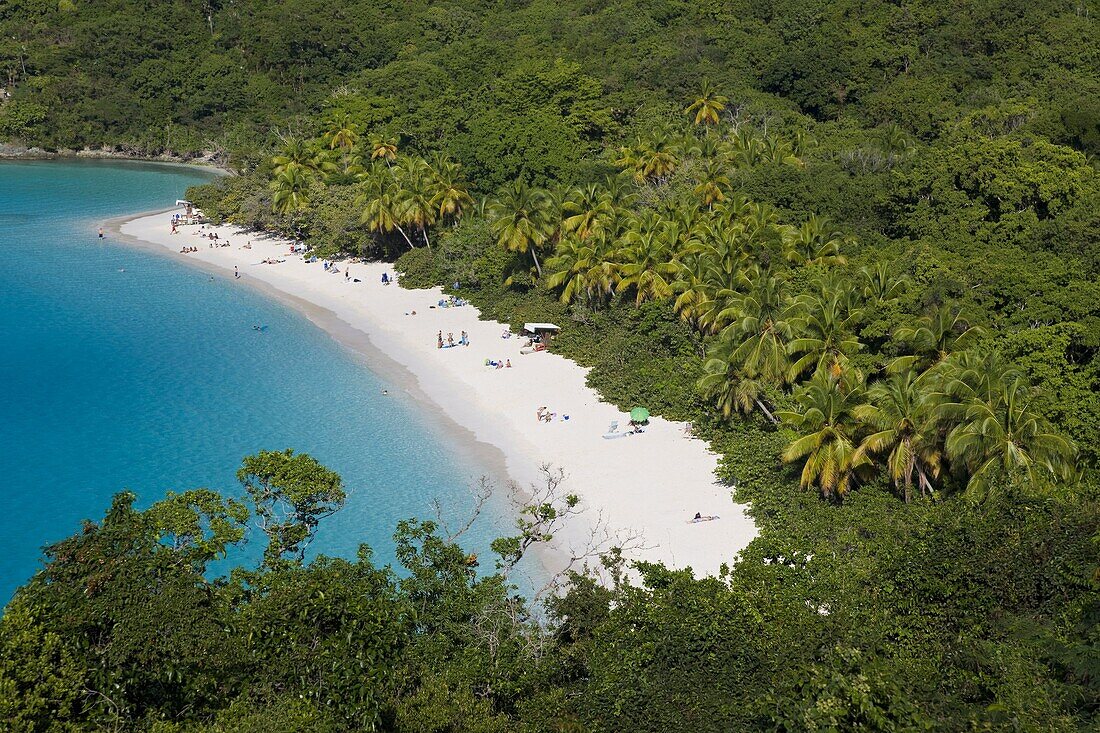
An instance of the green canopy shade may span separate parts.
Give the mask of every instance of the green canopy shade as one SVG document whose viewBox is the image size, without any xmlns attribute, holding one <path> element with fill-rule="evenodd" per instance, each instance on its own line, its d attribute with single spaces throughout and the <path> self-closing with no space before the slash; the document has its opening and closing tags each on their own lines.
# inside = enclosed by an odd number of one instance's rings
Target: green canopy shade
<svg viewBox="0 0 1100 733">
<path fill-rule="evenodd" d="M 635 406 L 630 412 L 631 420 L 635 422 L 644 422 L 648 420 L 650 415 L 649 411 L 645 407 Z"/>
</svg>

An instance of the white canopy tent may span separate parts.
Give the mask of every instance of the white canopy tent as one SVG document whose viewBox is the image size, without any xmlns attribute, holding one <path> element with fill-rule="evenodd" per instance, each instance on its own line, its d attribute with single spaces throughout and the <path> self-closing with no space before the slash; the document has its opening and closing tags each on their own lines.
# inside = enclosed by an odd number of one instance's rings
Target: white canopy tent
<svg viewBox="0 0 1100 733">
<path fill-rule="evenodd" d="M 555 333 L 561 330 L 557 325 L 551 323 L 535 322 L 530 323 L 525 323 L 523 327 L 523 333 L 536 334 L 549 332 L 550 333 Z"/>
</svg>

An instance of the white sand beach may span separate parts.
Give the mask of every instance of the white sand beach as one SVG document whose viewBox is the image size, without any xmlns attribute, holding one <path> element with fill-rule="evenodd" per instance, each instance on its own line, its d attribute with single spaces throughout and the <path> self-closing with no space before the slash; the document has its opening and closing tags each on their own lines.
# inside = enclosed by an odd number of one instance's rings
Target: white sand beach
<svg viewBox="0 0 1100 733">
<path fill-rule="evenodd" d="M 290 243 L 228 226 L 206 227 L 232 246 L 210 248 L 196 226 L 182 226 L 172 235 L 169 212 L 133 218 L 120 224 L 121 235 L 157 246 L 175 258 L 223 270 L 231 278 L 236 267 L 242 286 L 251 284 L 289 296 L 287 301 L 311 304 L 366 335 L 372 347 L 407 369 L 422 394 L 453 422 L 467 429 L 480 441 L 498 447 L 503 454 L 508 475 L 522 487 L 538 481 L 541 464 L 561 467 L 567 475 L 563 490 L 580 495 L 587 525 L 575 524 L 558 538 L 564 551 L 583 542 L 596 518 L 602 516 L 612 530 L 641 533 L 645 546 L 627 553 L 630 558 L 664 562 L 672 568 L 691 567 L 697 575 L 715 574 L 755 537 L 756 529 L 743 506 L 733 503 L 730 489 L 714 481 L 717 458 L 703 441 L 686 436 L 684 424 L 653 417 L 643 433 L 611 440 L 601 437 L 617 419 L 621 432 L 628 429 L 629 416 L 603 401 L 585 383 L 586 369 L 550 352 L 520 354 L 523 338 L 502 339 L 504 324 L 479 320 L 475 307 L 432 308 L 443 296 L 439 289 L 411 290 L 381 283 L 382 273 L 395 273 L 391 265 L 350 263 L 350 275 L 361 282 L 345 281 L 343 261 L 338 274 L 327 273 L 320 262 L 306 263 L 301 255 L 290 254 Z M 438 349 L 437 333 L 459 337 L 464 330 L 472 345 Z M 544 405 L 557 416 L 551 423 L 537 420 L 536 411 Z M 497 369 L 485 365 L 486 359 L 509 359 L 513 367 Z M 718 516 L 712 521 L 692 523 L 695 513 Z M 179 254 L 183 247 L 198 247 L 195 253 Z M 262 264 L 265 259 L 283 260 L 278 264 Z"/>
</svg>

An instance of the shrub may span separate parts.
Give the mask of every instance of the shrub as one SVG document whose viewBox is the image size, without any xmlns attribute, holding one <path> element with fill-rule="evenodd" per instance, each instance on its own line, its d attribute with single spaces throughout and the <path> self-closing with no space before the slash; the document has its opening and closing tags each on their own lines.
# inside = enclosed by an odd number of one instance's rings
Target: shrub
<svg viewBox="0 0 1100 733">
<path fill-rule="evenodd" d="M 433 251 L 426 248 L 415 248 L 406 252 L 396 260 L 395 267 L 401 274 L 401 286 L 408 288 L 425 288 L 437 286 L 442 283 L 445 274 L 437 261 L 437 257 Z"/>
</svg>

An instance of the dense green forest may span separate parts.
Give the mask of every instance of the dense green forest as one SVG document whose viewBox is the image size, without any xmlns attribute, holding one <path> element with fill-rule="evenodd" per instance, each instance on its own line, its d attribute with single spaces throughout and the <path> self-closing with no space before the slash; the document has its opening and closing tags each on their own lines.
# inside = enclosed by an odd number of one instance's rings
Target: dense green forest
<svg viewBox="0 0 1100 733">
<path fill-rule="evenodd" d="M 155 3 L 14 2 L 0 6 L 0 48 L 11 96 L 0 104 L 0 138 L 56 149 L 105 146 L 142 154 L 211 152 L 237 174 L 190 193 L 211 217 L 303 237 L 321 254 L 394 258 L 407 286 L 447 285 L 500 321 L 555 320 L 567 326 L 552 348 L 592 368 L 589 381 L 607 400 L 688 421 L 722 456 L 720 471 L 737 500 L 750 503 L 761 536 L 716 579 L 645 565 L 624 576 L 619 558 L 606 558 L 612 585 L 578 574 L 544 605 L 519 599 L 505 572 L 564 506 L 532 507 L 480 566 L 441 527 L 412 520 L 395 529 L 401 568 L 375 568 L 366 547 L 358 559 L 302 563 L 302 546 L 343 497 L 339 477 L 302 455 L 264 453 L 244 459 L 241 498 L 184 491 L 139 512 L 128 493 L 72 538 L 46 549 L 46 566 L 10 603 L 0 624 L 0 714 L 14 730 L 779 731 L 1095 731 L 1100 708 L 1100 52 L 1096 3 L 556 1 L 548 2 Z M 269 541 L 262 565 L 209 581 L 204 573 L 258 519 Z"/>
</svg>

